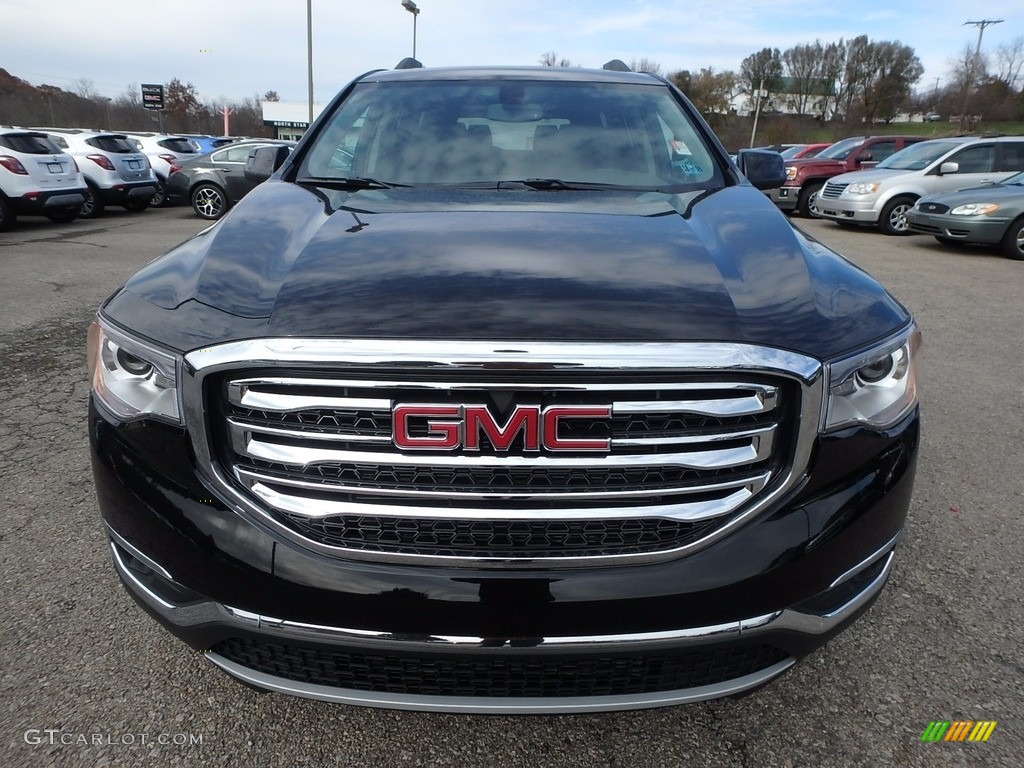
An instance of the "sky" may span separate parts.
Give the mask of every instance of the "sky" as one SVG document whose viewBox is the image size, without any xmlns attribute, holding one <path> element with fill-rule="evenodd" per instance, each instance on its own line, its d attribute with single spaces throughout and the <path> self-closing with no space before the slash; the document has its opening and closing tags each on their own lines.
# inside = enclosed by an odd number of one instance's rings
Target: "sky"
<svg viewBox="0 0 1024 768">
<path fill-rule="evenodd" d="M 417 0 L 416 54 L 426 66 L 491 65 L 534 65 L 549 50 L 579 66 L 598 67 L 613 57 L 628 61 L 645 57 L 660 64 L 666 73 L 681 69 L 738 70 L 742 58 L 766 46 L 783 49 L 818 39 L 829 42 L 865 34 L 873 40 L 897 40 L 914 48 L 926 71 L 916 88 L 926 90 L 949 79 L 950 59 L 977 40 L 977 28 L 963 25 L 968 20 L 1003 19 L 984 30 L 983 51 L 1024 36 L 1024 0 L 987 0 L 983 3 L 957 0 L 846 0 L 801 4 L 759 0 Z M 236 101 L 275 90 L 282 100 L 307 100 L 307 0 L 0 0 L 0 68 L 35 85 L 47 83 L 70 90 L 84 78 L 99 95 L 115 98 L 142 83 L 192 82 L 204 102 Z M 396 0 L 311 0 L 315 102 L 326 102 L 350 80 L 367 70 L 392 67 L 413 51 L 413 16 Z"/>
</svg>

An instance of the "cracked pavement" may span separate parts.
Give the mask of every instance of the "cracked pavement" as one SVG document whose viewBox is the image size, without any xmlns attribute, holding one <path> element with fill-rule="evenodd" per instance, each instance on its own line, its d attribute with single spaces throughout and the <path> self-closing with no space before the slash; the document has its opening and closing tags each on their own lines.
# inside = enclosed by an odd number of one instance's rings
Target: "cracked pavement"
<svg viewBox="0 0 1024 768">
<path fill-rule="evenodd" d="M 97 304 L 141 265 L 206 225 L 185 208 L 132 214 L 114 212 L 100 219 L 61 226 L 27 220 L 0 238 L 0 384 L 6 417 L 0 423 L 0 557 L 3 583 L 0 631 L 6 661 L 0 679 L 0 766 L 144 766 L 161 765 L 282 766 L 338 764 L 349 766 L 819 766 L 1020 766 L 1024 748 L 1024 579 L 1020 568 L 1024 495 L 1019 436 L 1024 424 L 1021 280 L 1024 266 L 980 249 L 942 250 L 927 237 L 889 238 L 871 231 L 846 231 L 826 222 L 793 221 L 877 276 L 914 311 L 925 333 L 924 436 L 910 521 L 889 586 L 862 620 L 771 685 L 744 698 L 640 712 L 550 717 L 458 716 L 369 710 L 253 692 L 234 683 L 157 626 L 121 589 L 111 566 L 91 485 L 84 415 L 88 386 L 85 364 L 85 332 Z M 920 735 L 931 720 L 996 720 L 999 724 L 986 744 L 921 744 Z M 26 744 L 28 729 L 116 740 L 113 744 Z M 139 744 L 137 736 L 184 733 L 202 736 L 201 745 Z M 124 734 L 136 734 L 136 744 L 122 744 Z"/>
</svg>

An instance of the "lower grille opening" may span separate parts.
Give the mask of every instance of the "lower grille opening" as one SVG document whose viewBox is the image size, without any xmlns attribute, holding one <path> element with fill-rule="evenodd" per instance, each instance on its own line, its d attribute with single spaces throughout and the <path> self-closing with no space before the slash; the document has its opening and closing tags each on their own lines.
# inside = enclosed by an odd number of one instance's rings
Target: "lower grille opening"
<svg viewBox="0 0 1024 768">
<path fill-rule="evenodd" d="M 527 656 L 491 656 L 478 658 L 384 654 L 329 650 L 244 638 L 232 638 L 216 644 L 211 651 L 248 669 L 289 680 L 343 689 L 398 694 L 473 697 L 567 697 L 631 695 L 688 689 L 721 683 L 761 671 L 789 658 L 785 652 L 766 643 L 667 653 L 578 657 Z"/>
<path fill-rule="evenodd" d="M 551 521 L 388 518 L 369 515 L 348 515 L 311 519 L 298 515 L 282 515 L 302 535 L 324 545 L 371 552 L 499 559 L 514 558 L 544 558 L 621 555 L 675 549 L 691 544 L 729 521 L 718 518 L 694 522 L 655 519 L 565 520 Z"/>
</svg>

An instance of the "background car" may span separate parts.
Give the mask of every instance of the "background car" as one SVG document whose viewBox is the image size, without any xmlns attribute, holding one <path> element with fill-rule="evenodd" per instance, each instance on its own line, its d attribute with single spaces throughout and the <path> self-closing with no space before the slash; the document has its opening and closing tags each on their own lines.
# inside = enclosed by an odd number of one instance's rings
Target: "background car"
<svg viewBox="0 0 1024 768">
<path fill-rule="evenodd" d="M 195 147 L 197 153 L 202 154 L 206 154 L 222 147 L 240 140 L 239 137 L 222 136 L 218 137 L 209 135 L 189 134 L 178 134 L 189 140 Z"/>
<path fill-rule="evenodd" d="M 890 235 L 911 234 L 905 216 L 920 197 L 1001 181 L 1024 169 L 1024 136 L 983 138 L 958 137 L 921 142 L 887 158 L 874 169 L 843 174 L 828 181 L 820 193 L 817 203 L 820 215 L 842 224 L 876 224 L 883 233 Z"/>
<path fill-rule="evenodd" d="M 13 128 L 0 128 L 0 232 L 11 227 L 19 214 L 44 215 L 54 222 L 69 222 L 75 219 L 85 198 L 85 181 L 73 157 L 64 153 L 42 133 Z"/>
<path fill-rule="evenodd" d="M 106 204 L 118 204 L 132 212 L 145 211 L 157 189 L 156 177 L 145 154 L 138 151 L 125 134 L 68 129 L 38 128 L 66 152 L 76 158 L 86 183 L 85 199 L 78 214 L 83 218 L 92 218 L 101 214 Z"/>
<path fill-rule="evenodd" d="M 910 232 L 933 235 L 941 244 L 952 245 L 964 243 L 998 245 L 1005 256 L 1017 260 L 1024 260 L 1024 173 L 1019 173 L 1000 182 L 922 198 L 906 213 Z"/>
<path fill-rule="evenodd" d="M 783 149 L 779 153 L 785 160 L 816 157 L 820 152 L 832 145 L 828 143 L 810 143 L 808 144 L 797 144 Z"/>
<path fill-rule="evenodd" d="M 150 207 L 162 207 L 166 202 L 166 180 L 182 163 L 195 157 L 200 153 L 188 138 L 177 135 L 157 134 L 127 134 L 129 140 L 141 151 L 146 154 L 157 178 L 157 190 L 150 202 Z"/>
<path fill-rule="evenodd" d="M 191 204 L 196 214 L 205 219 L 217 220 L 255 186 L 256 182 L 247 180 L 244 175 L 245 163 L 251 151 L 260 147 L 280 145 L 294 147 L 295 141 L 258 140 L 238 142 L 185 162 L 168 180 L 167 193 L 170 203 Z"/>
</svg>

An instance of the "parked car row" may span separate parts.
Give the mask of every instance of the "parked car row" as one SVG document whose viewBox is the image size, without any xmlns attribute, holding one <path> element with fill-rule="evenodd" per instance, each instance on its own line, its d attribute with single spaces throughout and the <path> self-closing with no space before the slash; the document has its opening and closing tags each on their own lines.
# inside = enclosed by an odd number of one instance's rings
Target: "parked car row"
<svg viewBox="0 0 1024 768">
<path fill-rule="evenodd" d="M 943 245 L 977 244 L 998 245 L 1006 257 L 1024 259 L 1024 136 L 953 137 L 936 139 L 908 136 L 848 137 L 819 152 L 816 157 L 797 157 L 800 145 L 779 145 L 769 148 L 792 155 L 786 161 L 786 183 L 768 194 L 780 209 L 813 218 L 826 218 L 848 227 L 871 225 L 888 235 L 931 234 Z"/>
<path fill-rule="evenodd" d="M 256 148 L 277 144 L 293 147 L 295 142 L 252 140 L 145 133 L 123 133 L 52 127 L 26 128 L 0 127 L 0 232 L 11 227 L 19 215 L 43 215 L 58 224 L 101 215 L 108 205 L 118 205 L 133 213 L 172 202 L 191 205 L 198 216 L 216 220 L 256 184 L 244 178 L 244 166 L 249 153 Z M 221 145 L 210 153 L 200 155 L 198 139 L 208 139 Z"/>
</svg>

